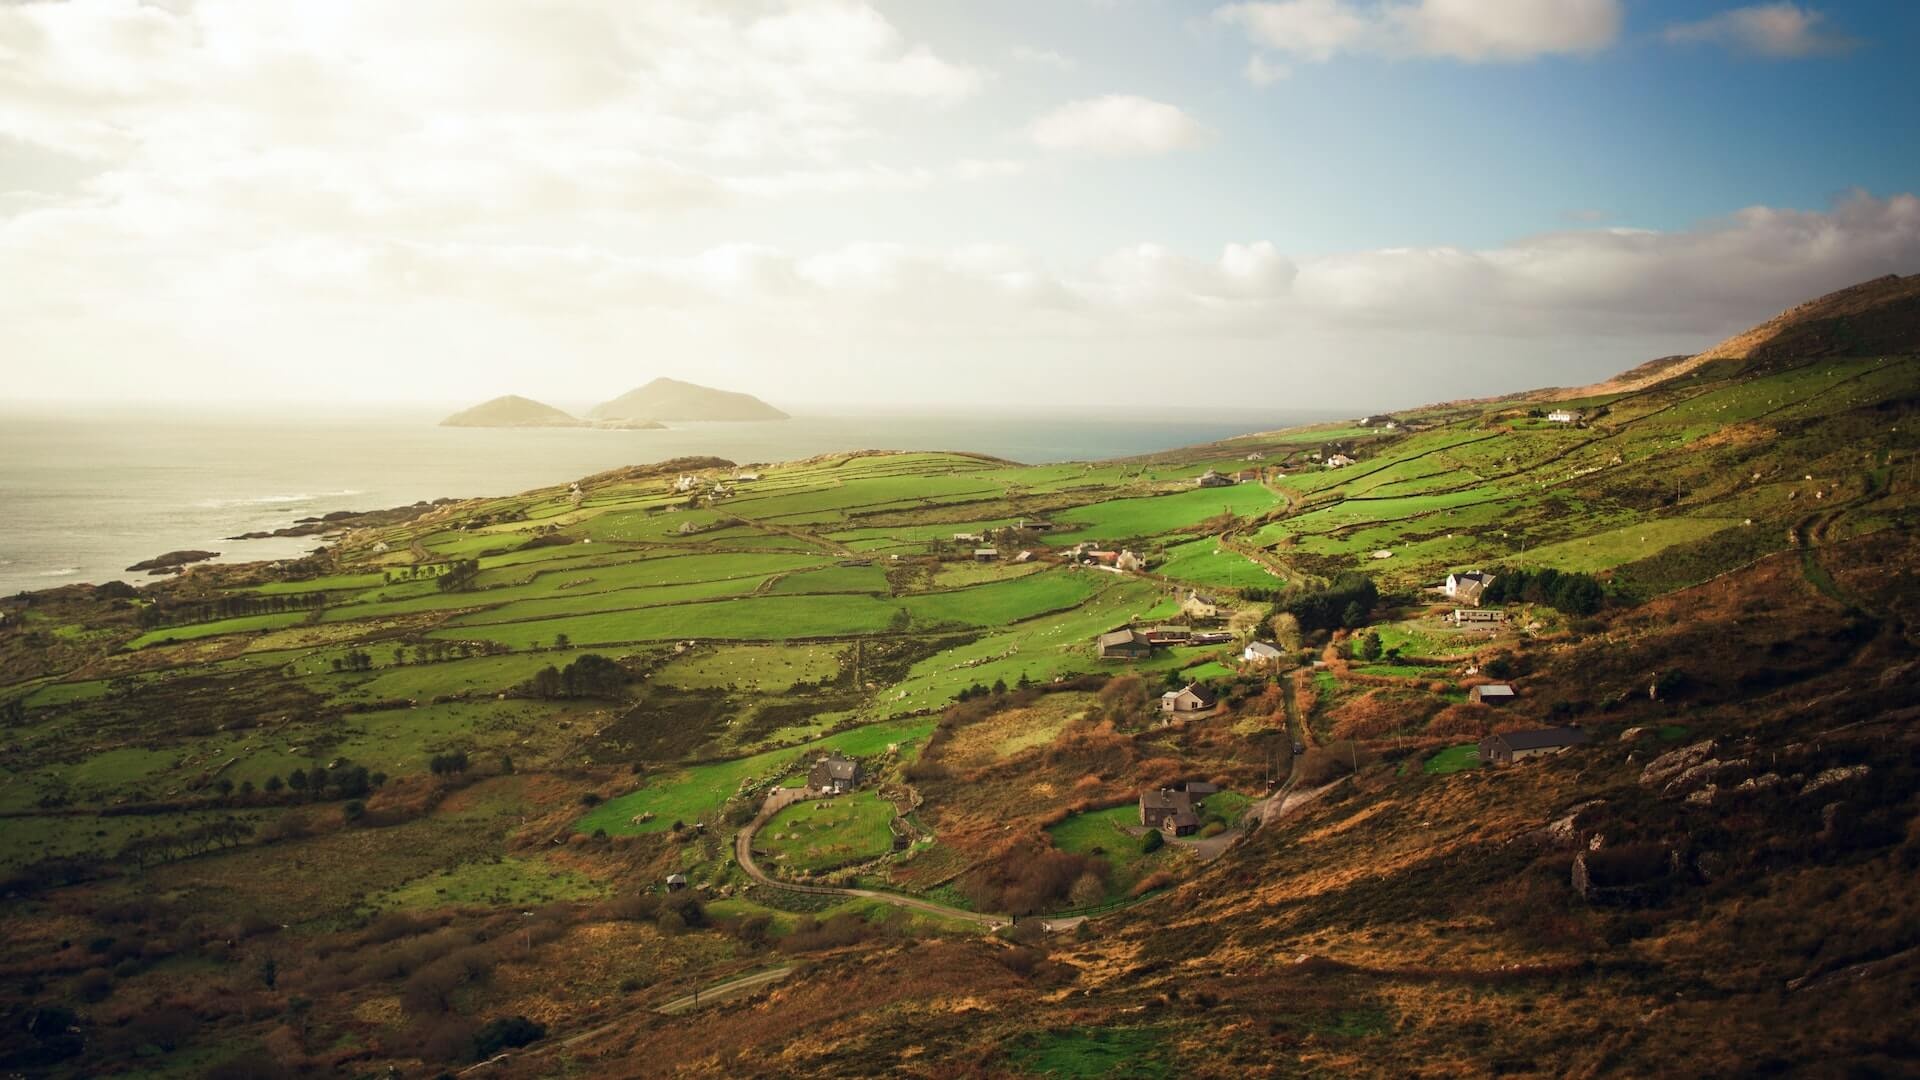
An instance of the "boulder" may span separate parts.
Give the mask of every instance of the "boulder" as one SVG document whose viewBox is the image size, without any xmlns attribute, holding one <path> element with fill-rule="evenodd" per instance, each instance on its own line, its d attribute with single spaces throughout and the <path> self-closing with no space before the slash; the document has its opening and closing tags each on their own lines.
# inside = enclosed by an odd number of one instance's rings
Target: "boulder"
<svg viewBox="0 0 1920 1080">
<path fill-rule="evenodd" d="M 1800 794 L 1805 795 L 1865 776 L 1871 771 L 1868 765 L 1858 765 L 1837 767 L 1824 770 L 1818 774 L 1802 788 Z"/>
<path fill-rule="evenodd" d="M 1640 779 L 1642 785 L 1652 787 L 1664 787 L 1671 781 L 1687 770 L 1711 758 L 1716 747 L 1715 741 L 1710 739 L 1662 754 L 1653 759 L 1643 770 Z"/>
</svg>

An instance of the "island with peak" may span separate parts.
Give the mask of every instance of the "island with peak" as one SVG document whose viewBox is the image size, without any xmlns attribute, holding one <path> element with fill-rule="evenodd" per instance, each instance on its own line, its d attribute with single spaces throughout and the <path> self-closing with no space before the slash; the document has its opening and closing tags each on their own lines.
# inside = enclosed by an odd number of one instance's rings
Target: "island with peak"
<svg viewBox="0 0 1920 1080">
<path fill-rule="evenodd" d="M 627 430 L 657 430 L 665 427 L 653 418 L 627 417 L 603 419 L 582 419 L 549 405 L 518 395 L 504 395 L 450 416 L 441 422 L 441 426 L 494 428 L 547 427 L 600 428 Z"/>
<path fill-rule="evenodd" d="M 749 394 L 715 389 L 669 378 L 662 377 L 594 408 L 589 415 L 605 421 L 644 417 L 668 421 L 764 421 L 789 419 L 788 414 Z"/>
</svg>

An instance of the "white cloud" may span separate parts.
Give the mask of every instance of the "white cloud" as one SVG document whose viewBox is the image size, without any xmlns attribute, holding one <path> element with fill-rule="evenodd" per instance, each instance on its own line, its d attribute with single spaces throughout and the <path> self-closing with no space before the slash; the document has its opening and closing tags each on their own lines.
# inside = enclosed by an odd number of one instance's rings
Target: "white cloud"
<svg viewBox="0 0 1920 1080">
<path fill-rule="evenodd" d="M 1340 53 L 1440 57 L 1470 62 L 1523 61 L 1545 55 L 1591 53 L 1611 45 L 1618 37 L 1623 18 L 1621 0 L 1256 0 L 1223 6 L 1213 11 L 1214 20 L 1241 28 L 1256 46 L 1304 60 L 1325 61 Z"/>
<path fill-rule="evenodd" d="M 1920 266 L 1920 197 L 1853 195 L 1822 212 L 1757 207 L 1680 232 L 1571 228 L 1488 249 L 1425 247 L 1291 257 L 1265 241 L 1229 244 L 1207 258 L 1144 242 L 1068 266 L 1011 245 L 842 244 L 804 253 L 736 243 L 681 257 L 624 254 L 598 245 L 402 238 L 389 234 L 260 235 L 163 199 L 26 211 L 0 224 L 0 322 L 8 328 L 9 390 L 27 398 L 111 386 L 130 394 L 225 397 L 238 391 L 398 397 L 529 391 L 527 357 L 537 356 L 540 393 L 589 398 L 629 379 L 635 355 L 662 369 L 722 363 L 773 396 L 925 396 L 924 365 L 966 361 L 994 388 L 1013 378 L 1033 393 L 1065 392 L 1084 357 L 1099 355 L 1111 374 L 1109 398 L 1131 396 L 1173 357 L 1203 363 L 1253 393 L 1287 393 L 1287 402 L 1348 404 L 1355 387 L 1387 387 L 1403 403 L 1602 375 L 1652 355 L 1697 348 L 1798 301 L 1845 284 Z M 1302 378 L 1331 364 L 1346 376 L 1326 385 Z"/>
<path fill-rule="evenodd" d="M 1754 55 L 1777 58 L 1793 58 L 1844 53 L 1858 44 L 1855 40 L 1825 26 L 1826 14 L 1789 2 L 1778 2 L 1733 9 L 1699 21 L 1672 25 L 1665 32 L 1666 41 L 1677 44 L 1716 44 Z"/>
<path fill-rule="evenodd" d="M 1028 165 L 1023 161 L 1004 159 L 977 159 L 969 158 L 959 161 L 954 167 L 954 175 L 962 181 L 979 181 L 1008 178 L 1025 174 Z"/>
<path fill-rule="evenodd" d="M 1038 48 L 1021 45 L 1009 49 L 1009 56 L 1024 63 L 1051 68 L 1060 71 L 1070 71 L 1077 68 L 1077 63 L 1073 58 L 1053 49 Z"/>
<path fill-rule="evenodd" d="M 1211 134 L 1207 128 L 1176 106 L 1132 95 L 1111 95 L 1067 103 L 1033 120 L 1027 134 L 1036 145 L 1046 150 L 1108 156 L 1149 156 L 1196 147 L 1207 141 Z"/>
<path fill-rule="evenodd" d="M 1277 63 L 1256 52 L 1249 59 L 1243 70 L 1246 79 L 1255 86 L 1265 87 L 1288 78 L 1292 72 L 1284 65 Z"/>
<path fill-rule="evenodd" d="M 242 197 L 260 207 L 283 198 L 300 214 L 330 206 L 357 219 L 383 213 L 444 219 L 459 208 L 492 212 L 675 209 L 721 197 L 742 165 L 846 174 L 849 149 L 874 138 L 873 109 L 888 102 L 941 106 L 975 94 L 986 75 L 907 40 L 875 8 L 853 0 L 717 6 L 686 0 L 633 4 L 564 0 L 533 7 L 444 0 L 336 0 L 310 5 L 211 0 L 164 6 L 125 0 L 0 5 L 0 135 L 92 161 L 124 187 L 205 185 L 211 194 Z M 786 186 L 802 192 L 838 182 L 796 180 Z"/>
</svg>

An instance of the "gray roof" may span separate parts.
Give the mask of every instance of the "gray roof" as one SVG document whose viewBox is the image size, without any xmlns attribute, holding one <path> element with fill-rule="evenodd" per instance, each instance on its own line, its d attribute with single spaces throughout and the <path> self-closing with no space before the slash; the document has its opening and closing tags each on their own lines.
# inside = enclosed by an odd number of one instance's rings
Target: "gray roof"
<svg viewBox="0 0 1920 1080">
<path fill-rule="evenodd" d="M 1499 697 L 1512 697 L 1515 693 L 1513 687 L 1507 684 L 1496 684 L 1484 684 L 1473 689 L 1482 697 L 1494 696 Z"/>
<path fill-rule="evenodd" d="M 816 767 L 824 766 L 827 774 L 831 779 L 838 780 L 852 781 L 856 778 L 858 769 L 858 761 L 836 755 L 831 757 L 823 758 L 816 763 Z"/>
<path fill-rule="evenodd" d="M 1142 792 L 1140 796 L 1140 807 L 1146 810 L 1166 810 L 1191 813 L 1192 796 L 1186 791 L 1170 789 L 1157 789 Z"/>
<path fill-rule="evenodd" d="M 1114 630 L 1099 637 L 1099 645 L 1103 648 L 1119 645 L 1125 645 L 1137 643 L 1144 643 L 1144 637 L 1131 629 Z"/>
<path fill-rule="evenodd" d="M 1274 645 L 1258 641 L 1253 641 L 1247 647 L 1247 651 L 1263 657 L 1276 658 L 1282 655 L 1282 651 Z"/>
</svg>

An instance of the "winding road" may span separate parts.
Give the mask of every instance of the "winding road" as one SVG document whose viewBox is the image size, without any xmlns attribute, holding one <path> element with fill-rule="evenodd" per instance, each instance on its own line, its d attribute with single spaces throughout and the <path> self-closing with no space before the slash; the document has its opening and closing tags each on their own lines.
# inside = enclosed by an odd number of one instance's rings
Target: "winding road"
<svg viewBox="0 0 1920 1080">
<path fill-rule="evenodd" d="M 774 878 L 759 867 L 752 852 L 752 842 L 759 829 L 780 809 L 804 798 L 805 789 L 776 789 L 768 798 L 755 818 L 736 834 L 734 844 L 736 861 L 751 879 L 767 887 L 808 894 L 841 896 L 876 900 L 907 909 L 970 923 L 991 931 L 1011 925 L 1013 920 L 1006 916 L 969 911 L 918 898 L 878 890 L 796 884 Z"/>
</svg>

